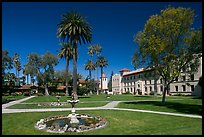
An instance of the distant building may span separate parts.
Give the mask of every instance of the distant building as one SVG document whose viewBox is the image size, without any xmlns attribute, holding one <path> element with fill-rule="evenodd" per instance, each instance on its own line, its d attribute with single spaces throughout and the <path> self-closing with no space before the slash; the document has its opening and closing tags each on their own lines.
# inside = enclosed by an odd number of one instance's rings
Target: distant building
<svg viewBox="0 0 204 137">
<path fill-rule="evenodd" d="M 104 93 L 107 92 L 108 92 L 108 79 L 104 73 L 102 76 L 102 89 Z M 101 77 L 100 77 L 99 90 L 101 90 Z"/>
<path fill-rule="evenodd" d="M 150 95 L 150 93 L 153 93 L 154 89 L 154 78 L 151 72 L 151 70 L 146 70 L 143 68 L 132 71 L 131 71 L 126 68 L 125 68 L 121 70 L 120 69 L 120 74 L 114 74 L 112 77 L 112 90 L 113 94 L 120 94 L 129 92 L 130 93 L 136 95 Z M 202 89 L 201 91 L 201 87 L 198 84 L 199 79 L 202 75 L 202 56 L 200 59 L 200 65 L 197 72 L 195 74 L 191 74 L 183 73 L 181 75 L 177 80 L 170 84 L 170 94 L 173 95 L 177 94 L 190 95 L 201 95 Z M 162 77 L 160 77 L 157 81 L 157 94 L 161 94 L 164 90 Z"/>
</svg>

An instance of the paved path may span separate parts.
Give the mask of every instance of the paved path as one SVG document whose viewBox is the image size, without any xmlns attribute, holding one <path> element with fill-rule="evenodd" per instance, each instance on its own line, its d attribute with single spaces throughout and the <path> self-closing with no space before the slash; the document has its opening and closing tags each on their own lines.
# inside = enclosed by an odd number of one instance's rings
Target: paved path
<svg viewBox="0 0 204 137">
<path fill-rule="evenodd" d="M 187 114 L 183 114 L 167 112 L 152 111 L 148 110 L 131 109 L 123 108 L 115 108 L 118 104 L 119 103 L 124 101 L 112 101 L 101 107 L 94 107 L 80 108 L 76 108 L 76 110 L 122 110 L 127 111 L 140 112 L 151 113 L 165 115 L 179 116 L 186 117 L 197 118 L 201 118 L 202 120 L 202 116 L 196 115 Z M 21 102 L 29 99 L 34 97 L 36 96 L 33 96 L 26 98 L 15 101 L 10 102 L 2 105 L 2 113 L 12 113 L 29 112 L 38 112 L 55 111 L 67 111 L 72 109 L 70 108 L 51 108 L 35 109 L 6 109 L 6 107 L 17 104 Z M 142 99 L 141 101 L 143 101 Z M 146 101 L 148 101 L 147 99 Z"/>
</svg>

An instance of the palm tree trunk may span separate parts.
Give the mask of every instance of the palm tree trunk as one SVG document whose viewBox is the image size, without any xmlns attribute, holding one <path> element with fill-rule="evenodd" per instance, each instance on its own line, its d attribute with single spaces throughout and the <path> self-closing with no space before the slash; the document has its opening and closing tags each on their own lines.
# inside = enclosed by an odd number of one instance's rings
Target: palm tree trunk
<svg viewBox="0 0 204 137">
<path fill-rule="evenodd" d="M 68 73 L 69 61 L 67 57 L 66 58 L 66 73 L 65 71 L 66 79 L 66 91 L 65 95 L 68 96 Z"/>
<path fill-rule="evenodd" d="M 75 39 L 73 46 L 73 93 L 72 91 L 73 95 L 74 100 L 77 100 L 78 99 L 77 94 L 77 42 Z"/>
<path fill-rule="evenodd" d="M 101 94 L 103 90 L 103 84 L 102 79 L 103 71 L 103 67 L 101 67 Z"/>
<path fill-rule="evenodd" d="M 29 81 L 28 80 L 29 74 L 25 75 L 27 76 L 27 85 Z"/>
<path fill-rule="evenodd" d="M 90 94 L 94 94 L 92 92 L 92 74 L 91 70 L 89 70 L 90 78 Z"/>
</svg>

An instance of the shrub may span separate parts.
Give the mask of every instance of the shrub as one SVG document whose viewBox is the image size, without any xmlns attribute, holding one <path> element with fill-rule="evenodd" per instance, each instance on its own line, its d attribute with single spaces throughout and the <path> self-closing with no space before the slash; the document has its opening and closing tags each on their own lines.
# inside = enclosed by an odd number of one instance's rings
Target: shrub
<svg viewBox="0 0 204 137">
<path fill-rule="evenodd" d="M 59 96 L 65 96 L 65 93 L 59 93 Z"/>
<path fill-rule="evenodd" d="M 11 96 L 17 96 L 17 94 L 15 93 L 11 93 Z"/>
<path fill-rule="evenodd" d="M 37 93 L 37 96 L 43 96 L 45 94 L 41 93 Z"/>
<path fill-rule="evenodd" d="M 56 96 L 56 93 L 52 92 L 51 91 L 51 96 Z"/>
<path fill-rule="evenodd" d="M 30 93 L 28 92 L 24 92 L 23 95 L 26 96 L 30 96 Z"/>
<path fill-rule="evenodd" d="M 154 95 L 154 91 L 152 91 L 151 90 L 150 95 Z"/>
<path fill-rule="evenodd" d="M 4 104 L 8 102 L 9 102 L 6 98 L 2 97 L 2 104 Z"/>
<path fill-rule="evenodd" d="M 18 96 L 21 96 L 22 94 L 22 92 L 16 92 L 14 93 Z"/>
</svg>

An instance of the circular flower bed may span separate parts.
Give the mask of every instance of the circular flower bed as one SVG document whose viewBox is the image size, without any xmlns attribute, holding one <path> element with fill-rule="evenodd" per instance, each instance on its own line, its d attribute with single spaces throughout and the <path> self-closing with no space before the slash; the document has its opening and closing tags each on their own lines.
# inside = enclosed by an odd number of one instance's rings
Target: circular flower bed
<svg viewBox="0 0 204 137">
<path fill-rule="evenodd" d="M 72 113 L 68 115 L 64 116 L 55 116 L 42 119 L 41 119 L 36 123 L 35 128 L 39 129 L 40 130 L 44 130 L 48 132 L 60 133 L 69 132 L 81 132 L 86 131 L 93 130 L 97 129 L 102 128 L 107 125 L 107 120 L 104 118 L 100 116 L 91 116 L 87 114 L 76 114 L 76 116 L 79 121 L 79 123 L 75 123 L 71 124 L 70 122 Z"/>
</svg>

